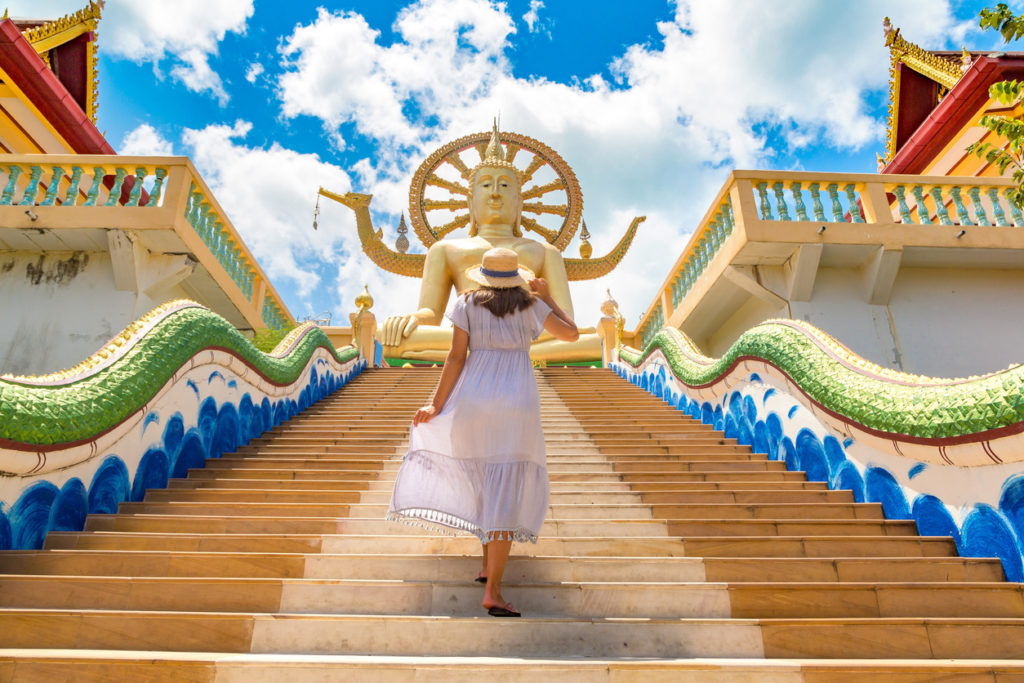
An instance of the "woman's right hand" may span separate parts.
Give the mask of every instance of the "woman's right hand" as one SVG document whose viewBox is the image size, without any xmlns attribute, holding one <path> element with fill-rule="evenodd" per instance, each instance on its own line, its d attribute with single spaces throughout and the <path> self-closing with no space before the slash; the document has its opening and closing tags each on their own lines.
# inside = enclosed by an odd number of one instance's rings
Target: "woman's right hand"
<svg viewBox="0 0 1024 683">
<path fill-rule="evenodd" d="M 550 290 L 549 285 L 545 279 L 541 278 L 536 278 L 529 280 L 528 284 L 530 288 L 537 297 L 543 300 L 546 300 L 550 298 Z"/>
<path fill-rule="evenodd" d="M 432 418 L 436 416 L 439 411 L 432 405 L 428 405 L 418 409 L 414 415 L 413 420 L 413 426 L 417 425 L 421 423 L 429 422 Z"/>
</svg>

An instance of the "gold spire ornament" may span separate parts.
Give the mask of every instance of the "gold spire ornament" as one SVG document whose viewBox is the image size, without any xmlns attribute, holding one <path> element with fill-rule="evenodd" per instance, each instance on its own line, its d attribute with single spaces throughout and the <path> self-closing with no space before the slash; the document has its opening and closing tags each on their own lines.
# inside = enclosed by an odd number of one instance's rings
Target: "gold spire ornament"
<svg viewBox="0 0 1024 683">
<path fill-rule="evenodd" d="M 409 250 L 410 243 L 406 235 L 408 232 L 404 212 L 403 210 L 399 225 L 397 229 L 398 236 L 396 240 L 396 250 L 400 253 L 404 254 Z"/>
<path fill-rule="evenodd" d="M 588 259 L 592 256 L 593 248 L 589 241 L 591 235 L 588 230 L 584 219 L 582 222 L 582 227 L 580 235 L 581 239 L 581 243 L 579 247 L 579 253 L 582 259 Z"/>
<path fill-rule="evenodd" d="M 368 290 L 368 284 L 364 284 L 364 289 L 361 293 L 357 295 L 354 302 L 360 312 L 373 307 L 374 301 Z"/>
<path fill-rule="evenodd" d="M 506 158 L 506 154 L 501 141 L 497 119 L 494 119 L 492 131 L 480 163 L 470 171 L 466 179 L 471 180 L 476 174 L 479 169 L 486 167 L 493 167 L 509 169 L 514 172 L 521 187 L 524 182 L 524 173 Z"/>
</svg>

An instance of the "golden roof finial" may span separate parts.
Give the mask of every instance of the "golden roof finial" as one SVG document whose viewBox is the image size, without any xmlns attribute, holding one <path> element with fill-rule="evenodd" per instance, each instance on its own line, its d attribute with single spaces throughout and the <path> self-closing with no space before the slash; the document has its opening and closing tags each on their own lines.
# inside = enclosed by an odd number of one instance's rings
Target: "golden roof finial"
<svg viewBox="0 0 1024 683">
<path fill-rule="evenodd" d="M 964 74 L 970 69 L 973 64 L 973 57 L 967 50 L 965 46 L 962 47 L 961 64 L 961 70 Z"/>
</svg>

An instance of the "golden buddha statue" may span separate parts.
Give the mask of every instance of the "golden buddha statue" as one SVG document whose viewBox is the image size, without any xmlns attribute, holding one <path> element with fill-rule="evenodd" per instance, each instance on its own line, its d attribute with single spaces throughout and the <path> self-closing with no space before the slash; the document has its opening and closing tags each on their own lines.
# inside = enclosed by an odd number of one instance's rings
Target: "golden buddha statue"
<svg viewBox="0 0 1024 683">
<path fill-rule="evenodd" d="M 515 250 L 521 265 L 548 281 L 553 298 L 570 316 L 574 316 L 568 281 L 600 276 L 614 268 L 627 250 L 641 218 L 636 218 L 616 248 L 603 259 L 564 259 L 561 253 L 575 229 L 570 219 L 578 221 L 582 210 L 582 196 L 569 167 L 549 149 L 525 136 L 505 135 L 512 154 L 506 154 L 496 122 L 485 147 L 478 142 L 475 146 L 482 160 L 470 170 L 455 153 L 440 149 L 419 168 L 411 195 L 410 217 L 418 235 L 429 247 L 426 255 L 399 253 L 386 247 L 369 219 L 369 195 L 331 193 L 321 188 L 320 193 L 354 209 L 364 251 L 379 265 L 390 271 L 423 277 L 417 309 L 411 313 L 387 317 L 376 333 L 387 357 L 443 362 L 451 343 L 452 328 L 440 326 L 453 288 L 459 295 L 478 286 L 464 275 L 469 268 L 480 263 L 484 253 L 495 246 Z M 593 328 L 582 329 L 578 342 L 562 342 L 545 333 L 531 346 L 531 358 L 543 362 L 597 360 L 601 358 L 601 340 Z M 560 189 L 569 197 L 566 205 L 526 204 L 527 210 L 565 216 L 562 231 L 547 230 L 535 220 L 523 217 L 524 200 Z M 465 208 L 467 214 L 433 230 L 423 210 Z M 537 159 L 551 162 L 559 177 L 549 184 L 524 190 L 524 185 L 541 166 Z M 422 197 L 426 185 L 439 186 L 466 197 L 442 202 Z M 458 169 L 468 186 L 440 178 L 435 172 L 445 161 Z M 535 154 L 534 160 L 523 172 L 508 157 L 523 147 Z M 440 239 L 448 232 L 469 223 L 469 237 L 457 239 Z M 549 238 L 543 242 L 522 236 L 523 224 Z M 464 138 L 451 144 L 466 147 Z"/>
</svg>

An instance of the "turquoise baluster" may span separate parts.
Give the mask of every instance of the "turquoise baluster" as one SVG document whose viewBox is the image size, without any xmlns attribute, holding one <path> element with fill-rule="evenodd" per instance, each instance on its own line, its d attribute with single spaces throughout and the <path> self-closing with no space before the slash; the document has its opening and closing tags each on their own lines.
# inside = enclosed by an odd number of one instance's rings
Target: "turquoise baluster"
<svg viewBox="0 0 1024 683">
<path fill-rule="evenodd" d="M 1013 218 L 1013 225 L 1018 227 L 1024 225 L 1024 215 L 1022 215 L 1020 208 L 1015 204 L 1011 197 L 1013 190 L 1009 188 L 1004 192 L 1004 196 L 1007 200 L 1012 218 Z"/>
<path fill-rule="evenodd" d="M 799 182 L 792 182 L 790 188 L 790 190 L 795 202 L 795 210 L 799 221 L 806 221 L 810 220 L 807 214 L 805 205 L 802 194 L 801 183 Z"/>
<path fill-rule="evenodd" d="M 773 184 L 773 188 L 777 204 L 779 216 L 779 220 L 786 221 L 791 221 L 783 192 L 784 187 L 782 182 L 777 182 Z"/>
<path fill-rule="evenodd" d="M 209 247 L 209 234 L 207 222 L 209 206 L 206 202 L 200 202 L 199 194 L 192 194 L 194 205 L 191 210 L 192 214 L 190 218 L 190 222 L 197 233 L 206 245 Z"/>
<path fill-rule="evenodd" d="M 218 233 L 218 243 L 217 258 L 222 267 L 227 269 L 227 265 L 228 254 L 230 247 L 230 235 L 224 227 L 222 222 L 218 221 L 216 225 L 219 228 Z"/>
<path fill-rule="evenodd" d="M 961 187 L 955 186 L 949 190 L 950 195 L 953 200 L 956 210 L 960 226 L 968 226 L 973 225 L 970 219 L 968 212 L 961 199 Z"/>
<path fill-rule="evenodd" d="M 219 239 L 218 224 L 216 218 L 212 213 L 209 206 L 205 204 L 204 209 L 205 222 L 204 220 L 205 241 L 212 254 L 216 257 L 216 253 L 219 246 Z"/>
<path fill-rule="evenodd" d="M 147 170 L 141 166 L 135 169 L 135 180 L 126 206 L 138 206 L 140 199 L 144 181 L 147 175 Z"/>
<path fill-rule="evenodd" d="M 197 191 L 195 183 L 193 183 L 190 188 L 188 202 L 186 208 L 186 217 L 189 223 L 196 229 L 198 224 L 200 201 L 199 202 L 200 195 Z"/>
<path fill-rule="evenodd" d="M 155 180 L 147 202 L 144 206 L 149 207 L 156 207 L 160 201 L 163 184 L 168 171 L 164 168 L 157 168 L 155 171 Z"/>
<path fill-rule="evenodd" d="M 17 184 L 17 180 L 22 172 L 22 168 L 18 166 L 12 165 L 9 168 L 9 178 L 6 186 L 0 199 L 0 205 L 12 205 L 13 195 Z"/>
<path fill-rule="evenodd" d="M 835 183 L 830 183 L 827 187 L 832 206 L 831 206 L 834 222 L 843 222 L 843 217 L 844 213 L 840 201 L 838 194 L 838 185 Z"/>
<path fill-rule="evenodd" d="M 93 167 L 92 183 L 83 206 L 95 206 L 103 180 L 105 176 L 105 169 L 102 167 Z"/>
<path fill-rule="evenodd" d="M 911 216 L 910 210 L 907 204 L 905 194 L 905 189 L 903 185 L 896 185 L 893 191 L 897 198 L 902 224 L 909 224 L 913 222 Z"/>
<path fill-rule="evenodd" d="M 983 226 L 987 226 L 991 225 L 989 221 L 981 200 L 980 194 L 980 190 L 978 186 L 974 186 L 968 189 L 968 194 L 975 212 L 975 220 L 977 225 Z"/>
<path fill-rule="evenodd" d="M 124 180 L 127 174 L 126 170 L 122 168 L 116 168 L 114 182 L 108 196 L 105 206 L 110 207 L 115 206 L 120 202 L 121 192 Z"/>
<path fill-rule="evenodd" d="M 18 204 L 22 205 L 35 205 L 35 199 L 38 191 L 39 183 L 42 173 L 43 168 L 37 165 L 30 166 L 30 175 L 28 183 L 25 189 L 21 200 Z"/>
<path fill-rule="evenodd" d="M 942 225 L 951 225 L 953 224 L 945 207 L 945 203 L 942 196 L 941 188 L 938 186 L 933 186 L 930 193 L 935 203 L 937 215 Z"/>
<path fill-rule="evenodd" d="M 855 184 L 851 183 L 845 186 L 845 192 L 848 200 L 852 222 L 857 223 L 864 223 L 865 221 L 860 208 L 857 196 L 855 192 Z"/>
<path fill-rule="evenodd" d="M 809 184 L 809 189 L 812 199 L 812 206 L 815 220 L 824 222 L 826 219 L 822 202 L 820 196 L 819 190 L 820 186 L 818 182 Z"/>
<path fill-rule="evenodd" d="M 210 248 L 215 258 L 218 262 L 222 262 L 223 239 L 222 226 L 221 222 L 211 215 L 209 220 L 210 228 Z"/>
<path fill-rule="evenodd" d="M 920 185 L 916 185 L 911 189 L 916 201 L 916 206 L 919 223 L 923 225 L 932 224 L 929 214 L 925 205 L 923 194 L 923 189 Z"/>
<path fill-rule="evenodd" d="M 731 202 L 727 201 L 722 207 L 723 214 L 725 218 L 726 232 L 727 236 L 731 234 L 735 226 L 734 220 L 732 212 Z"/>
<path fill-rule="evenodd" d="M 83 171 L 82 167 L 76 166 L 72 166 L 72 176 L 64 201 L 64 206 L 76 206 L 78 201 L 79 187 L 81 178 Z"/>
<path fill-rule="evenodd" d="M 216 250 L 219 238 L 218 236 L 217 219 L 212 210 L 212 206 L 204 199 L 201 208 L 201 215 L 202 219 L 201 226 L 203 239 L 212 253 L 216 254 Z"/>
<path fill-rule="evenodd" d="M 760 204 L 761 220 L 772 220 L 774 219 L 766 191 L 767 186 L 767 182 L 761 182 L 756 185 L 760 198 Z"/>
<path fill-rule="evenodd" d="M 994 218 L 994 225 L 999 226 L 1009 226 L 1002 208 L 997 188 L 989 188 L 988 193 L 987 193 L 992 203 Z"/>
<path fill-rule="evenodd" d="M 64 171 L 61 167 L 53 166 L 51 175 L 48 187 L 40 206 L 53 206 L 56 200 L 60 184 L 64 175 Z"/>
<path fill-rule="evenodd" d="M 710 245 L 713 252 L 717 252 L 718 249 L 721 243 L 721 231 L 716 218 L 713 218 L 709 224 Z"/>
</svg>

